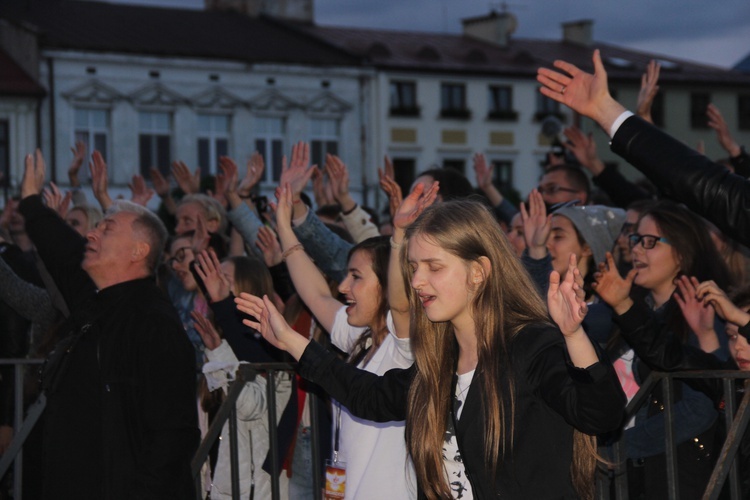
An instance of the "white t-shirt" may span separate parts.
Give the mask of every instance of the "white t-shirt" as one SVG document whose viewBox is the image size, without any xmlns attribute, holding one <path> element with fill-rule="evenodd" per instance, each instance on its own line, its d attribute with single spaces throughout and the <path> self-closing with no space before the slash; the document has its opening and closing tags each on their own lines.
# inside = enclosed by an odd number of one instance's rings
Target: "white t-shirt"
<svg viewBox="0 0 750 500">
<path fill-rule="evenodd" d="M 454 499 L 469 500 L 473 499 L 473 494 L 470 483 L 466 475 L 463 459 L 460 452 L 452 423 L 452 418 L 450 415 L 443 446 L 443 458 L 446 476 Z M 463 408 L 475 371 L 474 370 L 458 376 L 453 403 L 456 408 L 454 410 L 456 418 L 460 420 L 462 414 Z"/>
<path fill-rule="evenodd" d="M 346 408 L 342 406 L 339 451 L 339 460 L 346 464 L 346 475 L 345 498 L 361 500 L 403 499 L 410 500 L 417 498 L 416 477 L 411 459 L 407 460 L 404 431 L 406 422 L 395 422 L 377 423 L 352 416 Z M 387 316 L 388 335 L 365 367 L 357 365 L 367 371 L 380 375 L 394 368 L 409 368 L 413 363 L 409 339 L 400 339 L 393 333 L 395 329 L 390 311 Z M 338 311 L 330 333 L 333 345 L 346 352 L 350 352 L 359 337 L 367 329 L 348 325 L 345 305 Z"/>
</svg>

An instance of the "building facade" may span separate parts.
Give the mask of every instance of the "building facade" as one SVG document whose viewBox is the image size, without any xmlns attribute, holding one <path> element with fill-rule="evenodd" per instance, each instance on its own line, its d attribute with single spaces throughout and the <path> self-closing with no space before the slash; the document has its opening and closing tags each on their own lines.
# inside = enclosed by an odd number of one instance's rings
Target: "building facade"
<svg viewBox="0 0 750 500">
<path fill-rule="evenodd" d="M 261 186 L 267 195 L 276 186 L 283 157 L 297 141 L 311 141 L 314 162 L 321 163 L 327 151 L 341 156 L 350 168 L 352 192 L 364 203 L 382 208 L 386 202 L 378 187 L 377 170 L 386 154 L 394 160 L 397 179 L 406 189 L 419 172 L 438 165 L 458 168 L 474 181 L 471 158 L 478 151 L 495 163 L 497 184 L 523 197 L 536 185 L 550 145 L 564 141 L 560 129 L 573 123 L 595 134 L 603 160 L 618 164 L 630 178 L 638 175 L 605 147 L 609 139 L 591 123 L 539 94 L 535 71 L 561 58 L 590 70 L 592 49 L 601 48 L 617 99 L 634 109 L 642 74 L 653 57 L 661 62 L 660 94 L 653 110 L 657 125 L 691 145 L 704 140 L 707 155 L 718 158 L 723 155 L 705 121 L 705 106 L 711 101 L 721 109 L 739 143 L 750 144 L 750 75 L 664 58 L 593 41 L 591 21 L 565 23 L 559 40 L 532 40 L 513 37 L 517 22 L 510 13 L 496 13 L 465 20 L 461 35 L 324 27 L 311 23 L 312 0 L 271 3 L 254 0 L 207 0 L 207 10 L 170 9 L 69 0 L 41 0 L 0 4 L 0 18 L 4 27 L 0 45 L 23 69 L 37 89 L 21 101 L 4 93 L 0 98 L 0 133 L 4 117 L 13 114 L 7 134 L 10 185 L 19 184 L 24 157 L 38 142 L 49 159 L 51 179 L 65 186 L 72 145 L 79 140 L 101 151 L 109 163 L 112 191 L 127 196 L 127 184 L 136 173 L 149 177 L 152 166 L 166 173 L 172 160 L 181 160 L 206 175 L 215 174 L 219 155 L 232 156 L 241 166 L 256 149 L 266 157 L 267 170 Z"/>
</svg>

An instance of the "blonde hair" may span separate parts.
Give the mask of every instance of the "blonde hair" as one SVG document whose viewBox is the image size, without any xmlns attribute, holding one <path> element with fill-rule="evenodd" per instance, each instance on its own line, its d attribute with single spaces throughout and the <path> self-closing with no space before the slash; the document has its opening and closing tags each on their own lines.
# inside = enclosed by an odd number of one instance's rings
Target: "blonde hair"
<svg viewBox="0 0 750 500">
<path fill-rule="evenodd" d="M 478 364 L 482 369 L 475 375 L 481 382 L 485 429 L 485 463 L 494 478 L 501 456 L 512 451 L 513 444 L 515 403 L 514 376 L 511 369 L 510 346 L 513 337 L 530 323 L 550 323 L 546 306 L 494 217 L 484 205 L 475 201 L 457 200 L 429 207 L 407 230 L 401 256 L 403 275 L 411 307 L 411 340 L 416 369 L 415 377 L 409 389 L 406 425 L 407 446 L 413 460 L 419 484 L 428 498 L 451 497 L 450 488 L 444 474 L 442 451 L 444 437 L 441 432 L 446 428 L 450 413 L 452 380 L 458 357 L 458 346 L 450 322 L 432 323 L 423 311 L 417 293 L 410 285 L 413 272 L 408 264 L 407 250 L 408 242 L 419 235 L 469 264 L 486 257 L 492 266 L 481 283 L 473 286 L 472 309 L 477 340 Z"/>
</svg>

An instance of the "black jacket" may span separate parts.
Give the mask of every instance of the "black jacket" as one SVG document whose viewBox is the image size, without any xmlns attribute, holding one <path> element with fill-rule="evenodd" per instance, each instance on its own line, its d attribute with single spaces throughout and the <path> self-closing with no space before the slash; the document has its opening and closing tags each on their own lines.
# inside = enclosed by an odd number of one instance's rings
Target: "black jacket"
<svg viewBox="0 0 750 500">
<path fill-rule="evenodd" d="M 44 416 L 43 494 L 45 498 L 182 499 L 195 497 L 189 465 L 199 440 L 197 421 L 193 350 L 173 306 L 151 278 L 122 282 L 99 291 L 81 267 L 85 241 L 54 212 L 43 206 L 39 195 L 21 201 L 20 209 L 26 220 L 27 230 L 71 310 L 65 326 L 72 335 L 79 334 L 53 382 L 48 384 L 48 404 Z"/>
<path fill-rule="evenodd" d="M 750 180 L 735 174 L 640 118 L 633 116 L 623 122 L 612 139 L 611 146 L 612 150 L 646 175 L 664 196 L 685 204 L 692 210 L 709 220 L 729 236 L 746 245 L 750 245 Z"/>
<path fill-rule="evenodd" d="M 574 427 L 592 435 L 618 429 L 622 419 L 625 399 L 614 371 L 608 363 L 600 361 L 587 369 L 576 369 L 569 364 L 562 336 L 557 329 L 546 325 L 527 326 L 512 342 L 510 357 L 516 385 L 514 448 L 510 455 L 500 459 L 496 477 L 490 478 L 484 460 L 484 419 L 481 404 L 481 386 L 477 377 L 472 381 L 461 418 L 457 423 L 456 436 L 475 498 L 541 499 L 552 498 L 577 498 L 570 477 Z M 357 416 L 376 421 L 405 420 L 408 389 L 417 367 L 391 370 L 382 376 L 360 370 L 339 360 L 313 341 L 300 359 L 300 373 L 321 386 Z"/>
</svg>

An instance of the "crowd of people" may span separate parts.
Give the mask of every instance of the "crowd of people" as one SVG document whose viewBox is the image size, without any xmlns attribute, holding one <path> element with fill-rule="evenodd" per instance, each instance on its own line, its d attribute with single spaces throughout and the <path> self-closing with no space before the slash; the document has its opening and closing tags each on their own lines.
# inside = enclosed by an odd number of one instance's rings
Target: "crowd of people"
<svg viewBox="0 0 750 500">
<path fill-rule="evenodd" d="M 198 493 L 190 463 L 241 364 L 297 360 L 297 371 L 247 381 L 237 402 L 240 498 L 271 498 L 272 482 L 278 480 L 283 499 L 314 499 L 312 462 L 323 464 L 327 496 L 346 499 L 487 498 L 593 498 L 597 476 L 606 485 L 614 470 L 627 470 L 630 498 L 667 499 L 665 397 L 655 388 L 635 415 L 625 418 L 625 408 L 652 371 L 719 369 L 750 371 L 750 255 L 747 250 L 750 159 L 734 140 L 719 110 L 711 104 L 706 114 L 729 158 L 716 163 L 650 124 L 650 108 L 658 87 L 658 63 L 648 65 L 635 115 L 611 97 L 599 52 L 593 53 L 593 75 L 562 61 L 538 71 L 542 94 L 595 121 L 612 139 L 610 147 L 649 179 L 635 184 L 598 158 L 594 139 L 573 126 L 564 131 L 566 155 L 550 155 L 536 187 L 517 208 L 502 194 L 482 153 L 473 157 L 476 187 L 457 169 L 435 168 L 422 172 L 404 194 L 387 156 L 379 180 L 390 204 L 383 213 L 359 205 L 350 194 L 347 165 L 331 154 L 320 167 L 310 165 L 310 146 L 299 142 L 284 161 L 273 204 L 256 195 L 265 166 L 261 155 L 252 155 L 243 174 L 231 158 L 221 157 L 217 176 L 206 180 L 179 161 L 172 165 L 172 183 L 154 168 L 149 184 L 134 176 L 131 201 L 110 199 L 106 160 L 95 150 L 90 156 L 93 202 L 84 196 L 77 176 L 88 156 L 84 144 L 74 146 L 68 193 L 45 183 L 46 166 L 41 151 L 27 157 L 19 199 L 8 201 L 0 219 L 0 306 L 3 358 L 47 358 L 38 384 L 31 375 L 24 391 L 27 405 L 40 395 L 45 411 L 24 445 L 24 498 L 232 498 L 228 425 L 202 471 Z M 714 380 L 677 380 L 671 402 L 680 498 L 701 498 L 724 440 L 724 386 Z M 0 383 L 0 455 L 13 439 L 13 373 L 4 366 Z M 744 433 L 738 457 L 743 496 L 750 499 L 750 432 Z M 311 421 L 321 422 L 319 455 L 312 456 Z M 608 452 L 617 440 L 624 440 L 627 465 Z M 269 421 L 267 391 L 274 392 L 277 421 Z M 158 213 L 145 207 L 154 194 L 162 200 Z M 271 451 L 270 428 L 280 437 Z"/>
</svg>

